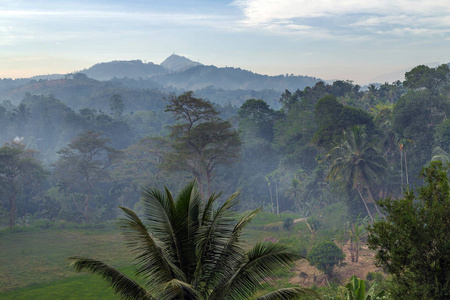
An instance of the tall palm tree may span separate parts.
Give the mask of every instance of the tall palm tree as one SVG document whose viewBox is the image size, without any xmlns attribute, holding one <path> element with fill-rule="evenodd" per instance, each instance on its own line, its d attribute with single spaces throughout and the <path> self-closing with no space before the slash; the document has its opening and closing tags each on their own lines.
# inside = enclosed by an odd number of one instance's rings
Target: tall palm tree
<svg viewBox="0 0 450 300">
<path fill-rule="evenodd" d="M 212 194 L 206 202 L 202 200 L 195 182 L 187 185 L 175 199 L 167 188 L 164 193 L 157 190 L 144 190 L 142 202 L 146 219 L 145 224 L 131 209 L 121 207 L 126 217 L 120 220 L 121 227 L 124 231 L 128 244 L 135 253 L 138 267 L 137 274 L 143 275 L 145 279 L 143 286 L 124 274 L 100 261 L 88 258 L 72 257 L 72 264 L 77 271 L 85 270 L 102 276 L 119 295 L 127 299 L 248 299 L 264 286 L 264 285 L 277 270 L 289 268 L 300 256 L 287 251 L 284 246 L 271 243 L 259 243 L 246 253 L 242 248 L 240 238 L 242 231 L 258 211 L 253 211 L 235 222 L 233 212 L 237 203 L 237 194 L 233 195 L 221 205 L 214 209 L 219 195 Z M 293 287 L 276 290 L 255 299 L 296 299 L 301 295 L 315 293 L 307 289 Z"/>
<path fill-rule="evenodd" d="M 379 184 L 386 167 L 386 161 L 376 146 L 377 142 L 376 136 L 370 136 L 366 133 L 364 127 L 353 126 L 350 131 L 344 132 L 344 140 L 342 144 L 332 149 L 328 157 L 332 161 L 327 179 L 338 180 L 342 180 L 347 188 L 356 189 L 364 204 L 370 218 L 373 219 L 367 204 L 375 202 L 372 193 L 373 189 Z M 366 190 L 369 197 L 364 197 Z M 376 208 L 378 212 L 378 207 L 374 204 Z"/>
<path fill-rule="evenodd" d="M 18 107 L 13 109 L 12 119 L 15 124 L 17 128 L 17 132 L 18 136 L 24 136 L 24 130 L 25 128 L 29 123 L 31 116 L 30 108 L 25 105 L 27 104 L 21 103 L 17 106 Z"/>
</svg>

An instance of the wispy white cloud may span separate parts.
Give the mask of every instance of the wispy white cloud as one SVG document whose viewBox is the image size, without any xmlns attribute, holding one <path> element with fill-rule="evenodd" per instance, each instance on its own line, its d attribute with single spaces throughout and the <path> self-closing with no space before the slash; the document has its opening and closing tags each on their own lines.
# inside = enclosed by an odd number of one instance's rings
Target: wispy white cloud
<svg viewBox="0 0 450 300">
<path fill-rule="evenodd" d="M 165 13 L 151 12 L 128 12 L 99 10 L 72 10 L 54 11 L 32 10 L 8 10 L 6 11 L 0 11 L 0 17 L 3 18 L 17 20 L 35 20 L 42 17 L 50 17 L 56 19 L 80 19 L 84 18 L 93 19 L 109 19 L 117 21 L 129 20 L 134 21 L 159 22 L 164 21 L 165 23 L 176 22 L 207 22 L 212 20 L 217 21 L 229 19 L 223 16 L 200 14 Z"/>
<path fill-rule="evenodd" d="M 333 0 L 237 0 L 232 3 L 241 9 L 244 15 L 241 25 L 252 28 L 266 29 L 270 30 L 275 28 L 278 33 L 282 31 L 288 32 L 297 31 L 301 34 L 306 30 L 314 30 L 318 28 L 331 34 L 323 34 L 319 37 L 333 37 L 345 35 L 362 36 L 366 31 L 372 33 L 380 32 L 397 36 L 405 33 L 414 35 L 437 34 L 450 33 L 450 0 L 430 0 L 426 1 L 410 0 L 374 0 L 370 1 L 350 0 L 337 1 Z"/>
<path fill-rule="evenodd" d="M 64 41 L 80 38 L 84 40 L 108 36 L 132 35 L 137 32 L 148 31 L 152 29 L 157 30 L 171 28 L 219 28 L 223 30 L 232 30 L 230 16 L 204 13 L 180 12 L 164 12 L 147 9 L 147 10 L 109 8 L 83 7 L 76 9 L 64 7 L 53 9 L 39 9 L 35 8 L 23 9 L 0 8 L 0 45 L 12 45 L 16 43 L 33 40 L 58 41 Z"/>
</svg>

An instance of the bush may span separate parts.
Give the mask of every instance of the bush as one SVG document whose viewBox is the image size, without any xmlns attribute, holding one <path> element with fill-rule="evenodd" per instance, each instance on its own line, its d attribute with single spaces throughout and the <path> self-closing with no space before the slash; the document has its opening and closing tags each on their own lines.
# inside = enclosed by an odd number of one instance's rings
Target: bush
<svg viewBox="0 0 450 300">
<path fill-rule="evenodd" d="M 287 218 L 283 223 L 283 228 L 288 231 L 290 232 L 293 226 L 294 225 L 293 220 L 292 218 Z"/>
<path fill-rule="evenodd" d="M 368 274 L 366 276 L 366 280 L 371 281 L 381 282 L 383 279 L 383 275 L 379 272 L 368 272 Z"/>
<path fill-rule="evenodd" d="M 326 241 L 320 243 L 313 247 L 308 256 L 311 265 L 315 266 L 329 276 L 331 276 L 334 266 L 344 266 L 343 260 L 345 259 L 345 256 L 341 249 L 332 242 Z"/>
</svg>

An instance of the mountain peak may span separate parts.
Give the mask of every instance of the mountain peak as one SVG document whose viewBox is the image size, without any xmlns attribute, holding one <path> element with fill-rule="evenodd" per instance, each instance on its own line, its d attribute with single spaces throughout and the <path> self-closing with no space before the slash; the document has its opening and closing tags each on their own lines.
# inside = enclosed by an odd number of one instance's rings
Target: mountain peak
<svg viewBox="0 0 450 300">
<path fill-rule="evenodd" d="M 163 67 L 167 70 L 173 72 L 177 72 L 184 71 L 190 68 L 197 66 L 202 65 L 201 63 L 193 61 L 183 56 L 173 54 L 166 58 L 160 65 Z"/>
</svg>

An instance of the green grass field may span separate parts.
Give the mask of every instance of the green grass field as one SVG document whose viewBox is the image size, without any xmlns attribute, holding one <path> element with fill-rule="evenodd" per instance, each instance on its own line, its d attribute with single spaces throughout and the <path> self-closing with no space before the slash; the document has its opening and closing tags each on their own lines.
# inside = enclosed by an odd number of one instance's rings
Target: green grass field
<svg viewBox="0 0 450 300">
<path fill-rule="evenodd" d="M 41 229 L 24 232 L 10 232 L 6 229 L 0 231 L 0 299 L 118 299 L 104 281 L 98 277 L 84 273 L 76 273 L 69 264 L 67 257 L 74 256 L 84 256 L 99 259 L 119 269 L 132 277 L 134 272 L 132 259 L 133 255 L 126 246 L 122 234 L 112 225 L 106 225 L 105 229 L 85 228 L 57 228 Z M 270 216 L 263 213 L 256 218 L 252 228 L 248 228 L 243 237 L 245 241 L 245 248 L 250 248 L 255 242 L 264 240 L 267 236 L 279 238 L 288 234 L 285 232 L 269 232 L 262 230 L 265 223 L 274 223 L 282 221 L 287 216 L 279 217 Z"/>
<path fill-rule="evenodd" d="M 130 266 L 132 255 L 126 248 L 119 230 L 111 229 L 51 229 L 35 231 L 10 233 L 4 230 L 0 235 L 0 299 L 115 299 L 111 291 L 105 288 L 105 284 L 97 277 L 84 274 L 79 274 L 72 270 L 66 258 L 75 255 L 86 256 L 100 259 L 122 270 L 126 266 Z M 125 269 L 132 274 L 132 268 L 128 267 Z"/>
</svg>

